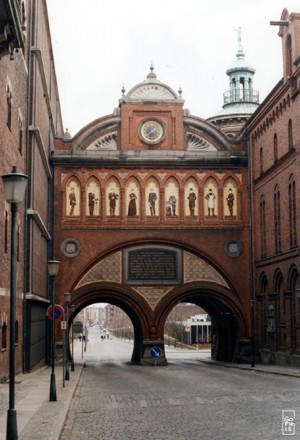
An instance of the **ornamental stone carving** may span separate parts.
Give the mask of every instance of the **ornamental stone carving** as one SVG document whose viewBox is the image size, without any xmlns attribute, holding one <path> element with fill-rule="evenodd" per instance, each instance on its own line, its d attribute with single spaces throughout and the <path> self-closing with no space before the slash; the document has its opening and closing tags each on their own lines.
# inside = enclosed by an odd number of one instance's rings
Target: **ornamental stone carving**
<svg viewBox="0 0 300 440">
<path fill-rule="evenodd" d="M 199 136 L 193 133 L 189 132 L 188 131 L 186 135 L 187 143 L 187 150 L 192 151 L 215 151 L 217 150 L 211 143 Z"/>
<path fill-rule="evenodd" d="M 92 143 L 87 149 L 88 150 L 117 150 L 117 132 L 115 131 L 102 136 Z"/>
</svg>

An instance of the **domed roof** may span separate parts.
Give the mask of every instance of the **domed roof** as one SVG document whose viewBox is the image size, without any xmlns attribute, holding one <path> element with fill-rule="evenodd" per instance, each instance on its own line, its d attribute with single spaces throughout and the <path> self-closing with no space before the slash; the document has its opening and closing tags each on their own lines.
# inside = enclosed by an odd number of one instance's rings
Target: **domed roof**
<svg viewBox="0 0 300 440">
<path fill-rule="evenodd" d="M 255 73 L 255 69 L 245 60 L 245 55 L 242 48 L 239 48 L 239 49 L 236 55 L 237 58 L 234 64 L 226 71 L 227 75 L 229 75 L 234 72 L 241 71 L 245 71 L 253 73 Z"/>
<path fill-rule="evenodd" d="M 178 96 L 172 89 L 172 88 L 165 84 L 160 82 L 157 78 L 157 76 L 154 72 L 153 64 L 150 68 L 150 72 L 147 76 L 147 79 L 133 87 L 126 95 L 124 94 L 125 90 L 123 90 L 123 95 L 120 101 L 127 102 L 143 102 L 147 101 L 162 102 L 175 102 L 182 103 L 184 102 L 180 95 Z"/>
</svg>

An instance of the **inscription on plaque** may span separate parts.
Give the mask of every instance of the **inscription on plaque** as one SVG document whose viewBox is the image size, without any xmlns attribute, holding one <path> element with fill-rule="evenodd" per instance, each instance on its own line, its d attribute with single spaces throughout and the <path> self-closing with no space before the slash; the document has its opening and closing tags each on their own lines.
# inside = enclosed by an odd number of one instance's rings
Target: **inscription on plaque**
<svg viewBox="0 0 300 440">
<path fill-rule="evenodd" d="M 149 247 L 151 246 L 137 249 L 129 250 L 125 252 L 125 282 L 128 284 L 178 284 L 180 281 L 181 266 L 180 261 L 180 251 L 174 249 L 163 247 Z"/>
</svg>

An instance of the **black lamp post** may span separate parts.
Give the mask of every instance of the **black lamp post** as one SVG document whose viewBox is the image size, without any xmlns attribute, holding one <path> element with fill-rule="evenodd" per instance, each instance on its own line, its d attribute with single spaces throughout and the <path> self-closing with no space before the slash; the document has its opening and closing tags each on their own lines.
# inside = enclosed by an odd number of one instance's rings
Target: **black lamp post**
<svg viewBox="0 0 300 440">
<path fill-rule="evenodd" d="M 71 305 L 72 321 L 72 336 L 71 334 L 72 341 L 72 345 L 71 362 L 71 371 L 75 371 L 74 358 L 74 317 L 75 305 L 73 304 Z"/>
<path fill-rule="evenodd" d="M 17 172 L 15 165 L 11 173 L 2 176 L 6 201 L 11 204 L 11 249 L 10 272 L 10 340 L 9 363 L 9 408 L 7 414 L 7 440 L 18 440 L 17 423 L 17 417 L 15 407 L 15 345 L 16 335 L 15 331 L 16 313 L 16 265 L 17 243 L 17 224 L 16 220 L 17 212 L 17 204 L 24 199 L 26 189 L 28 180 L 28 176 Z"/>
<path fill-rule="evenodd" d="M 70 380 L 69 365 L 69 337 L 68 312 L 68 307 L 71 300 L 71 295 L 73 295 L 69 292 L 66 292 L 64 295 L 66 307 L 66 371 L 65 378 L 66 380 Z"/>
<path fill-rule="evenodd" d="M 55 285 L 54 281 L 57 274 L 58 274 L 59 266 L 60 262 L 56 260 L 49 260 L 48 263 L 48 272 L 51 279 L 51 289 L 52 297 L 51 295 L 52 318 L 52 336 L 51 341 L 52 339 L 51 348 L 52 348 L 51 353 L 51 367 L 50 388 L 50 392 L 49 401 L 56 401 L 57 399 L 56 391 L 55 368 Z"/>
</svg>

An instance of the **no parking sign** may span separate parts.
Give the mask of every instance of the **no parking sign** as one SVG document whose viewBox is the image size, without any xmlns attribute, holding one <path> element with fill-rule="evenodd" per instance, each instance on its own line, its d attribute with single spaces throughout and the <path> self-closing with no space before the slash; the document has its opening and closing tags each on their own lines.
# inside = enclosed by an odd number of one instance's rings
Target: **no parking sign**
<svg viewBox="0 0 300 440">
<path fill-rule="evenodd" d="M 58 321 L 62 320 L 64 315 L 64 311 L 63 307 L 57 304 L 55 304 L 54 307 L 54 314 L 53 311 L 53 307 L 51 306 L 48 307 L 47 311 L 47 315 L 50 320 L 58 320 Z"/>
</svg>

